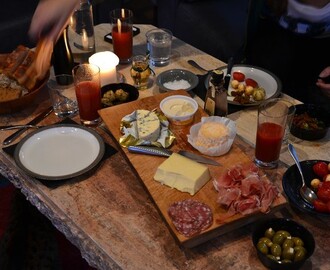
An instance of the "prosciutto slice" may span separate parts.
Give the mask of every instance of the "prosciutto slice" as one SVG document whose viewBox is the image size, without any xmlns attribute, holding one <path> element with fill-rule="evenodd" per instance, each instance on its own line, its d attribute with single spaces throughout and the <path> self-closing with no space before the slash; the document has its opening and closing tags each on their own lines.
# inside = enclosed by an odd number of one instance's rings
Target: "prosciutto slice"
<svg viewBox="0 0 330 270">
<path fill-rule="evenodd" d="M 279 194 L 278 188 L 266 179 L 257 166 L 251 162 L 252 163 L 238 164 L 230 168 L 221 176 L 213 181 L 213 185 L 218 192 L 218 196 L 217 201 L 219 205 L 227 209 L 226 218 L 234 215 L 238 213 L 246 215 L 259 211 L 265 213 L 269 212 L 272 203 Z"/>
</svg>

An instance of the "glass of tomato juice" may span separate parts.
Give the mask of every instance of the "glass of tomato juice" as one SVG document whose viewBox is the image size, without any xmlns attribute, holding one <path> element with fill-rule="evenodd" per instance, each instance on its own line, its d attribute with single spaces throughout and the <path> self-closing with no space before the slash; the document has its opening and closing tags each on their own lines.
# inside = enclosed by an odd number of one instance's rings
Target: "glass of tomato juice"
<svg viewBox="0 0 330 270">
<path fill-rule="evenodd" d="M 286 125 L 289 109 L 288 103 L 283 100 L 279 98 L 274 98 L 266 101 L 259 105 L 258 110 L 258 122 L 256 138 L 255 155 L 255 162 L 259 167 L 266 168 L 273 168 L 277 167 L 282 144 L 283 137 L 285 132 Z"/>
<path fill-rule="evenodd" d="M 97 111 L 101 109 L 101 97 L 100 74 L 100 70 L 98 66 L 91 64 L 81 64 L 74 67 L 72 71 L 74 80 L 75 89 L 78 105 L 79 110 L 80 120 L 82 124 L 88 126 L 92 126 L 97 125 L 100 121 L 100 117 Z"/>
<path fill-rule="evenodd" d="M 115 9 L 110 12 L 110 17 L 112 28 L 112 38 L 113 50 L 115 54 L 119 57 L 121 64 L 125 64 L 130 63 L 133 52 L 133 33 L 132 29 L 133 19 L 133 12 L 128 9 Z"/>
</svg>

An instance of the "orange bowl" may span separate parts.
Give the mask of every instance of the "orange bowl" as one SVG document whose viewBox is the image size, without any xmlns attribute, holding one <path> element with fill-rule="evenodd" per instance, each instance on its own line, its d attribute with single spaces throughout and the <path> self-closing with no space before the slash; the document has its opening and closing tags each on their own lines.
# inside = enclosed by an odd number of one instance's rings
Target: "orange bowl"
<svg viewBox="0 0 330 270">
<path fill-rule="evenodd" d="M 31 91 L 28 93 L 17 99 L 1 102 L 0 103 L 0 114 L 8 114 L 17 112 L 28 107 L 36 97 L 37 95 L 45 85 L 47 82 L 49 78 L 49 72 L 48 72 L 44 79 L 38 83 L 36 87 Z"/>
<path fill-rule="evenodd" d="M 38 83 L 33 90 L 17 99 L 6 101 L 0 102 L 0 114 L 7 114 L 14 113 L 26 108 L 31 104 L 43 87 L 44 87 L 48 80 L 50 75 L 50 72 L 48 71 L 44 79 L 38 82 Z M 0 68 L 6 59 L 8 55 L 9 54 L 0 54 Z"/>
</svg>

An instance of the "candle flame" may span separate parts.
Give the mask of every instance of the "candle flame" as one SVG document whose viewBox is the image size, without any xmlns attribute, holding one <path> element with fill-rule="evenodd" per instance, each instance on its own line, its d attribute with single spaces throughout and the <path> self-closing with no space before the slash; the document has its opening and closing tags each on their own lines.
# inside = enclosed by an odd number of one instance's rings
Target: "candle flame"
<svg viewBox="0 0 330 270">
<path fill-rule="evenodd" d="M 120 19 L 117 19 L 117 21 L 118 33 L 121 33 L 121 23 Z"/>
<path fill-rule="evenodd" d="M 121 17 L 124 18 L 125 18 L 125 10 L 123 9 L 121 9 Z"/>
</svg>

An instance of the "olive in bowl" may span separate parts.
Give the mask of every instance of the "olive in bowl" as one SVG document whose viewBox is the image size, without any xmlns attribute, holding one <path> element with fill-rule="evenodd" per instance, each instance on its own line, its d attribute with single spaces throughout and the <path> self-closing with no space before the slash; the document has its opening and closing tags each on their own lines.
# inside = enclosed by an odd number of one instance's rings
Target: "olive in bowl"
<svg viewBox="0 0 330 270">
<path fill-rule="evenodd" d="M 257 252 L 259 258 L 263 265 L 269 269 L 284 270 L 298 269 L 301 268 L 308 258 L 313 254 L 315 247 L 315 242 L 311 233 L 304 227 L 291 219 L 281 218 L 274 218 L 262 221 L 256 225 L 253 231 L 252 240 Z"/>
<path fill-rule="evenodd" d="M 300 105 L 295 105 L 296 111 L 292 121 L 291 128 L 290 130 L 291 134 L 301 139 L 310 141 L 322 139 L 326 135 L 328 128 L 330 124 L 330 114 L 329 110 L 325 110 L 325 109 L 318 105 L 312 104 L 298 104 Z"/>
<path fill-rule="evenodd" d="M 137 88 L 129 84 L 125 83 L 115 83 L 111 84 L 105 85 L 101 88 L 101 103 L 103 107 L 108 107 L 120 104 L 125 103 L 136 100 L 139 96 L 139 92 Z"/>
</svg>

